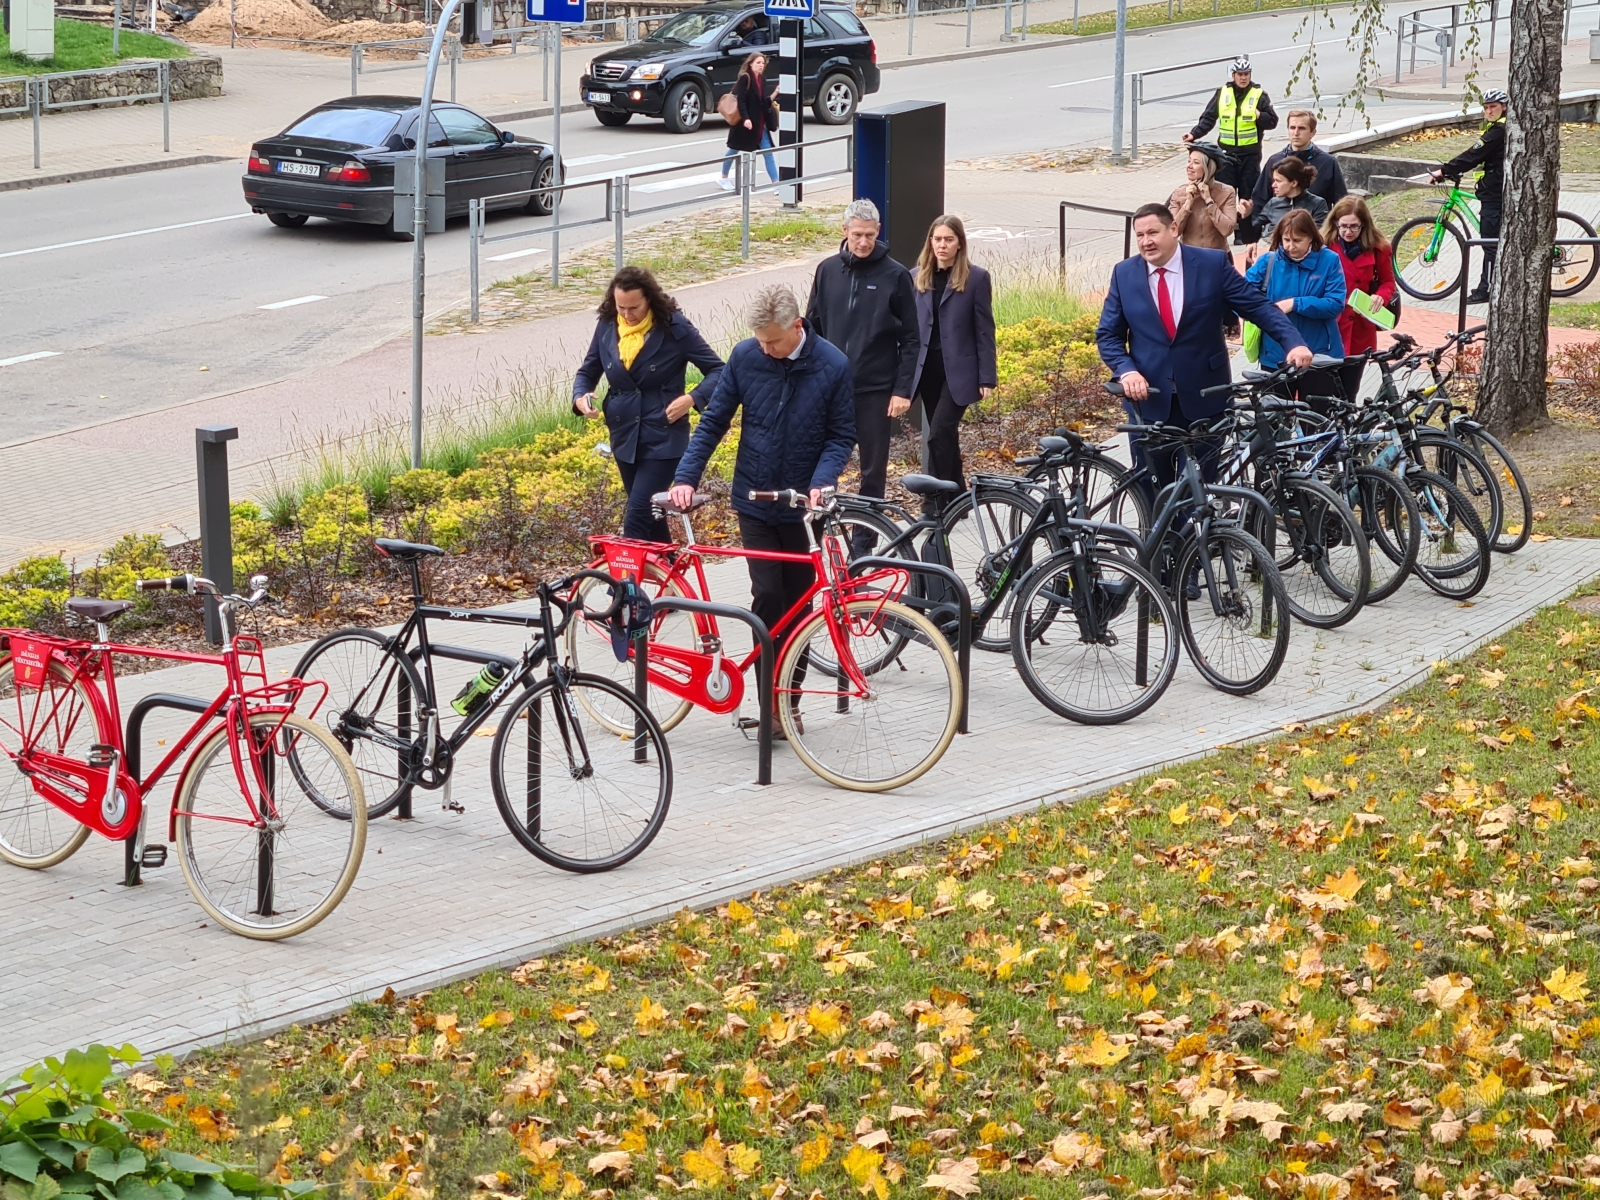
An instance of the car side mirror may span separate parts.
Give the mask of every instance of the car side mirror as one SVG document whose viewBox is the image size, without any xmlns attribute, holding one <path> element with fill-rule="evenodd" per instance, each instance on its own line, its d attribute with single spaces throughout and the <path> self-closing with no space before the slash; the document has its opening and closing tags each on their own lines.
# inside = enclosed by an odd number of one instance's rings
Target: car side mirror
<svg viewBox="0 0 1600 1200">
<path fill-rule="evenodd" d="M 408 151 L 413 151 L 416 147 L 416 142 L 414 138 L 406 137 L 401 139 L 402 143 L 401 149 Z"/>
<path fill-rule="evenodd" d="M 499 136 L 500 142 L 504 144 L 511 144 L 515 142 L 516 136 L 512 131 L 506 130 L 501 130 Z"/>
<path fill-rule="evenodd" d="M 396 133 L 389 136 L 384 143 L 384 149 L 391 152 L 398 152 L 407 148 L 409 140 Z"/>
</svg>

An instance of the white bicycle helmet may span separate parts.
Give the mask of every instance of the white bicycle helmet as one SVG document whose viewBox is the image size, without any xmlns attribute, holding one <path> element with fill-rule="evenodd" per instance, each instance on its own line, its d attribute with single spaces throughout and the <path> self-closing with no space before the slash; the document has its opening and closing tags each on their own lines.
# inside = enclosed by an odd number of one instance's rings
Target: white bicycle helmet
<svg viewBox="0 0 1600 1200">
<path fill-rule="evenodd" d="M 1241 73 L 1250 74 L 1253 70 L 1251 61 L 1247 55 L 1240 55 L 1233 60 L 1230 69 L 1230 73 Z"/>
<path fill-rule="evenodd" d="M 1482 99 L 1483 103 L 1498 103 L 1504 105 L 1509 105 L 1509 96 L 1507 92 L 1501 89 L 1496 88 L 1487 90 L 1482 93 Z"/>
</svg>

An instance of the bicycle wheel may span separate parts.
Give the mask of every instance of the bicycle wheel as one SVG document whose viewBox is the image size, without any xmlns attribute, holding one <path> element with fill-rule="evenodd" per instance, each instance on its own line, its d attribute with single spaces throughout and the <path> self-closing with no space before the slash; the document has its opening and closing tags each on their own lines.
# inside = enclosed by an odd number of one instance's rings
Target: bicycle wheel
<svg viewBox="0 0 1600 1200">
<path fill-rule="evenodd" d="M 1502 504 L 1502 519 L 1498 535 L 1493 540 L 1493 550 L 1503 553 L 1515 553 L 1526 545 L 1532 532 L 1533 506 L 1531 494 L 1516 462 L 1506 447 L 1484 429 L 1468 425 L 1460 432 L 1484 461 L 1501 492 Z"/>
<path fill-rule="evenodd" d="M 1061 716 L 1087 725 L 1118 724 L 1142 713 L 1161 697 L 1175 674 L 1178 658 L 1174 612 L 1156 580 L 1142 567 L 1115 553 L 1068 549 L 1039 562 L 1017 586 L 1016 610 L 1024 619 L 1012 621 L 1012 655 L 1023 682 L 1041 703 Z"/>
<path fill-rule="evenodd" d="M 589 619 L 569 620 L 564 636 L 569 664 L 574 671 L 610 679 L 631 696 L 634 688 L 635 664 L 631 648 L 625 661 L 618 662 L 611 640 L 609 624 Z M 650 642 L 698 652 L 702 646 L 696 615 L 685 612 L 659 612 L 652 616 Z M 649 707 L 664 731 L 678 726 L 692 709 L 693 704 L 658 685 L 649 688 Z M 643 571 L 645 591 L 652 601 L 663 596 L 683 597 L 687 594 L 678 581 L 652 563 L 646 563 Z M 633 732 L 633 710 L 611 706 L 591 711 L 591 715 L 615 735 L 630 736 Z M 606 585 L 594 579 L 580 580 L 576 590 L 589 610 L 603 610 L 611 604 Z M 687 681 L 688 675 L 663 658 L 651 658 L 649 665 L 654 672 Z M 580 702 L 609 705 L 609 693 L 585 692 L 579 695 Z"/>
<path fill-rule="evenodd" d="M 1466 249 L 1465 239 L 1456 224 L 1433 217 L 1417 217 L 1403 224 L 1392 239 L 1396 280 L 1402 290 L 1418 300 L 1442 300 L 1452 295 L 1460 284 L 1463 259 Z"/>
<path fill-rule="evenodd" d="M 671 798 L 674 772 L 665 736 L 653 714 L 613 680 L 567 672 L 565 684 L 546 677 L 509 703 L 491 749 L 491 784 L 502 819 L 523 847 L 549 865 L 580 874 L 607 871 L 631 860 L 651 843 L 665 821 Z M 631 721 L 627 735 L 618 736 L 595 713 L 628 713 Z"/>
<path fill-rule="evenodd" d="M 1032 565 L 1033 546 L 1018 541 L 1039 507 L 1039 500 L 1024 488 L 979 484 L 953 500 L 945 511 L 943 519 L 954 570 L 968 587 L 975 616 L 986 604 L 999 596 L 999 603 L 981 629 L 975 619 L 972 645 L 985 651 L 1006 652 L 1010 647 L 1010 621 L 1015 596 L 1007 593 Z M 1060 549 L 1060 536 L 1052 527 L 1043 531 L 1049 551 Z"/>
<path fill-rule="evenodd" d="M 1202 551 L 1199 539 L 1189 538 L 1179 551 L 1177 564 L 1176 605 L 1184 646 L 1197 669 L 1212 687 L 1236 695 L 1250 695 L 1270 683 L 1281 667 L 1288 648 L 1290 625 L 1287 595 L 1273 559 L 1259 541 L 1236 529 L 1212 528 Z"/>
<path fill-rule="evenodd" d="M 1063 481 L 1069 492 L 1081 487 L 1085 498 L 1085 518 L 1113 523 L 1132 530 L 1143 539 L 1149 532 L 1152 522 L 1149 501 L 1143 489 L 1135 483 L 1133 470 L 1106 455 L 1096 452 L 1078 459 L 1070 483 Z"/>
<path fill-rule="evenodd" d="M 1449 480 L 1471 503 L 1492 543 L 1499 535 L 1503 519 L 1503 502 L 1498 483 L 1487 464 L 1469 444 L 1436 429 L 1421 428 L 1417 432 L 1417 448 L 1423 468 Z"/>
<path fill-rule="evenodd" d="M 956 658 L 944 636 L 926 617 L 899 603 L 860 597 L 836 607 L 843 645 L 835 643 L 827 612 L 820 608 L 798 625 L 785 643 L 776 672 L 775 707 L 786 738 L 802 761 L 821 778 L 840 788 L 863 791 L 887 791 L 917 779 L 938 761 L 954 737 L 960 716 L 961 686 Z M 845 670 L 824 671 L 812 658 L 858 664 L 875 658 L 884 628 L 903 645 L 899 656 L 874 672 L 861 671 L 865 688 L 848 678 Z"/>
<path fill-rule="evenodd" d="M 1352 619 L 1364 604 L 1371 577 L 1370 550 L 1360 524 L 1344 501 L 1326 485 L 1315 479 L 1279 476 L 1271 484 L 1275 519 L 1268 537 L 1258 537 L 1274 557 L 1287 594 L 1290 611 L 1303 622 L 1316 628 L 1337 628 Z"/>
<path fill-rule="evenodd" d="M 99 740 L 93 707 L 82 682 L 73 682 L 63 666 L 53 662 L 41 688 L 18 690 L 10 658 L 0 660 L 0 858 L 23 868 L 41 869 L 57 865 L 75 853 L 85 842 L 91 830 L 38 794 L 28 776 L 18 769 L 14 758 L 27 747 L 82 761 L 89 756 L 90 747 Z"/>
<path fill-rule="evenodd" d="M 389 649 L 390 639 L 372 629 L 350 628 L 323 636 L 302 657 L 292 673 L 298 678 L 326 683 L 329 694 L 315 715 L 351 757 L 366 790 L 378 798 L 366 808 L 369 820 L 388 815 L 412 792 L 417 774 L 417 761 L 410 749 L 423 731 L 416 713 L 428 705 L 426 690 L 414 663 L 403 653 Z M 344 820 L 351 814 L 345 809 L 329 808 L 329 814 Z M 320 804 L 321 792 L 312 789 L 312 798 Z"/>
<path fill-rule="evenodd" d="M 1485 587 L 1490 571 L 1490 541 L 1471 502 L 1449 480 L 1431 472 L 1409 468 L 1404 478 L 1416 501 L 1422 523 L 1414 572 L 1439 595 L 1458 600 L 1469 598 Z"/>
<path fill-rule="evenodd" d="M 1552 261 L 1551 296 L 1556 297 L 1569 297 L 1585 291 L 1600 270 L 1600 255 L 1593 244 L 1552 246 Z M 1587 220 L 1571 212 L 1557 210 L 1555 241 L 1596 237 L 1595 229 Z"/>
<path fill-rule="evenodd" d="M 186 766 L 176 801 L 176 831 L 179 863 L 192 894 L 207 914 L 229 931 L 257 940 L 280 940 L 308 930 L 326 917 L 345 896 L 357 874 L 366 842 L 367 816 L 360 773 L 332 733 L 298 714 L 248 713 L 248 734 L 262 748 L 259 783 L 254 777 L 248 747 L 235 737 L 241 731 L 227 723 L 206 736 Z M 235 750 L 254 794 L 254 808 L 241 793 Z M 324 821 L 324 814 L 339 811 L 348 815 L 342 822 Z M 293 755 L 293 770 L 281 761 Z"/>
<path fill-rule="evenodd" d="M 1399 478 L 1385 469 L 1361 466 L 1353 470 L 1353 484 L 1348 493 L 1350 505 L 1368 541 L 1371 580 L 1365 602 L 1373 604 L 1389 598 L 1401 587 L 1414 566 L 1421 532 L 1421 521 L 1415 500 Z"/>
</svg>

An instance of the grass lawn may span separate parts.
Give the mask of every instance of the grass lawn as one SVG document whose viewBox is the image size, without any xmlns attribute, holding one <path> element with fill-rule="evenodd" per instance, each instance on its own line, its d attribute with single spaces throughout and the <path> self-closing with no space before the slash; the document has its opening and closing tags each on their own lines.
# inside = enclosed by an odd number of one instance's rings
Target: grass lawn
<svg viewBox="0 0 1600 1200">
<path fill-rule="evenodd" d="M 1550 304 L 1550 316 L 1551 324 L 1569 328 L 1600 329 L 1600 302 L 1555 301 Z"/>
<path fill-rule="evenodd" d="M 1600 937 L 1595 815 L 1600 619 L 1559 605 L 1370 716 L 1284 729 L 1283 735 L 909 854 L 815 879 L 428 993 L 359 1004 L 345 1017 L 131 1077 L 125 1099 L 179 1118 L 169 1143 L 335 1184 L 335 1194 L 413 1200 L 473 1197 L 660 1198 L 685 1189 L 757 1200 L 941 1197 L 1438 1197 L 1557 1196 L 1600 1185 L 1600 1098 L 1594 1080 L 1600 1033 L 1591 984 Z"/>
<path fill-rule="evenodd" d="M 1361 153 L 1391 152 L 1398 157 L 1410 157 L 1424 161 L 1444 161 L 1460 153 L 1472 145 L 1478 137 L 1478 126 L 1465 127 L 1443 127 L 1421 131 L 1382 143 Z M 1567 173 L 1592 173 L 1600 171 L 1600 127 L 1586 123 L 1566 123 L 1561 126 L 1561 170 Z"/>
<path fill-rule="evenodd" d="M 112 58 L 112 31 L 110 27 L 58 17 L 55 21 L 55 54 L 53 58 L 37 62 L 11 53 L 0 53 L 0 77 L 79 70 L 110 66 L 128 58 L 182 58 L 191 55 L 187 47 L 147 33 L 123 30 L 119 42 L 120 58 Z"/>
<path fill-rule="evenodd" d="M 1306 7 L 1302 0 L 1186 0 L 1181 0 L 1173 5 L 1171 18 L 1165 2 L 1130 6 L 1127 11 L 1127 28 L 1131 29 L 1206 19 L 1216 16 Z M 1115 29 L 1115 12 L 1102 12 L 1082 16 L 1075 31 L 1071 20 L 1030 25 L 1030 33 L 1063 35 L 1076 33 L 1082 35 L 1105 33 Z M 1197 104 L 1196 112 L 1203 103 L 1203 97 Z"/>
</svg>

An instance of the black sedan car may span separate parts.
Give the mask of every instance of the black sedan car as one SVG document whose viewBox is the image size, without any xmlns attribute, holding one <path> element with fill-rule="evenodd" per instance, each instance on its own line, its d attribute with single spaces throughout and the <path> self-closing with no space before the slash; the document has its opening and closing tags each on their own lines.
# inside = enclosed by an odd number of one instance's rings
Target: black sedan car
<svg viewBox="0 0 1600 1200">
<path fill-rule="evenodd" d="M 757 49 L 774 56 L 777 49 L 777 20 L 769 20 L 761 5 L 741 0 L 715 0 L 668 20 L 645 39 L 609 52 L 593 62 L 580 80 L 581 98 L 604 126 L 623 126 L 635 115 L 661 118 L 672 133 L 689 133 L 698 129 L 708 113 L 714 114 L 716 101 L 733 87 L 744 58 Z M 811 105 L 817 121 L 839 126 L 852 120 L 860 97 L 876 92 L 881 84 L 874 41 L 851 8 L 819 7 L 818 14 L 805 22 L 802 103 Z M 776 64 L 766 73 L 769 91 L 777 90 Z"/>
<path fill-rule="evenodd" d="M 300 228 L 311 216 L 383 226 L 401 240 L 411 237 L 408 228 L 393 228 L 394 162 L 414 150 L 420 98 L 392 96 L 354 96 L 326 103 L 308 112 L 275 137 L 254 144 L 242 188 L 251 208 L 282 228 Z M 446 160 L 446 217 L 466 214 L 470 200 L 555 186 L 559 175 L 550 146 L 500 129 L 463 105 L 434 102 L 430 111 L 427 156 Z M 537 191 L 492 202 L 489 208 L 519 208 L 536 216 L 550 212 L 550 195 Z"/>
</svg>

